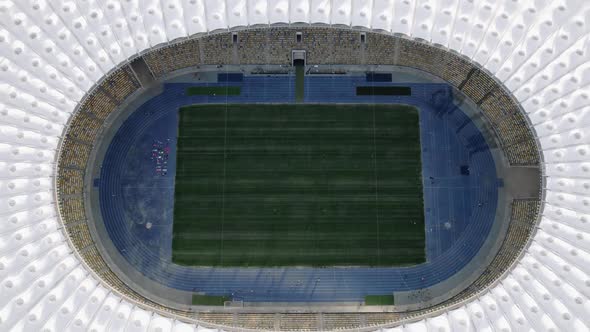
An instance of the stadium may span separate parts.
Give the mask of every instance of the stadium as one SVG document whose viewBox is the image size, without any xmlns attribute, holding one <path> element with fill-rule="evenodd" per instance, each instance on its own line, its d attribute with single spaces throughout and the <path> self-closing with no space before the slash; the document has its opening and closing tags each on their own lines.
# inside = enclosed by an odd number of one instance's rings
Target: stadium
<svg viewBox="0 0 590 332">
<path fill-rule="evenodd" d="M 587 118 L 590 102 L 590 4 L 584 1 L 469 0 L 1 0 L 0 5 L 0 95 L 0 288 L 0 331 L 541 331 L 590 331 L 590 194 Z"/>
</svg>

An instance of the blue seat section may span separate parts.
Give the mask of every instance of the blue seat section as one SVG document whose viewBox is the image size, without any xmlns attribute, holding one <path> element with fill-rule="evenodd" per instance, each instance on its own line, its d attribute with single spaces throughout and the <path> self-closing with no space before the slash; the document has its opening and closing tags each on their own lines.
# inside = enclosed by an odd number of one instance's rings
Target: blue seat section
<svg viewBox="0 0 590 332">
<path fill-rule="evenodd" d="M 244 76 L 242 73 L 219 73 L 218 76 L 218 82 L 243 82 Z"/>
<path fill-rule="evenodd" d="M 107 231 L 114 245 L 128 263 L 147 277 L 164 285 L 181 290 L 230 295 L 235 299 L 250 301 L 313 302 L 326 301 L 361 301 L 366 294 L 379 294 L 424 288 L 445 280 L 463 268 L 476 254 L 488 235 L 495 217 L 499 184 L 491 152 L 478 128 L 453 102 L 451 90 L 446 84 L 404 84 L 412 88 L 412 96 L 355 96 L 355 86 L 368 84 L 365 76 L 305 77 L 305 103 L 403 103 L 417 106 L 419 110 L 422 149 L 427 262 L 416 266 L 399 268 L 374 268 L 362 267 L 340 268 L 240 268 L 188 267 L 171 264 L 172 218 L 178 112 L 178 107 L 199 103 L 294 103 L 295 79 L 291 76 L 244 76 L 240 96 L 186 96 L 185 88 L 196 84 L 165 84 L 163 93 L 140 106 L 122 125 L 110 144 L 103 163 L 99 181 L 100 207 Z M 461 166 L 469 169 L 469 175 L 461 174 Z M 369 84 L 394 85 L 374 82 Z M 162 173 L 164 164 L 168 170 Z"/>
</svg>

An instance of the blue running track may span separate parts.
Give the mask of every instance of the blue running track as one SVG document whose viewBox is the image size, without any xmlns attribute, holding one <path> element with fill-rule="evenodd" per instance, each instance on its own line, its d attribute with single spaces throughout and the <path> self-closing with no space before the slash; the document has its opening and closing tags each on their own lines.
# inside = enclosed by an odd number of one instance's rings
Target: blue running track
<svg viewBox="0 0 590 332">
<path fill-rule="evenodd" d="M 123 124 L 109 145 L 98 182 L 101 211 L 107 231 L 114 245 L 130 265 L 152 280 L 173 288 L 189 291 L 199 291 L 214 295 L 233 295 L 234 299 L 248 301 L 310 302 L 331 301 L 362 301 L 367 294 L 380 294 L 424 288 L 445 280 L 465 266 L 476 254 L 488 235 L 495 217 L 499 185 L 492 155 L 483 136 L 467 115 L 454 105 L 450 88 L 445 84 L 404 84 L 412 88 L 412 96 L 355 96 L 355 87 L 361 85 L 385 86 L 393 83 L 367 82 L 365 76 L 305 77 L 305 103 L 402 103 L 419 106 L 422 148 L 427 252 L 427 263 L 411 267 L 395 268 L 232 268 L 188 267 L 171 264 L 172 221 L 178 108 L 185 105 L 200 103 L 294 103 L 295 78 L 291 76 L 245 76 L 241 82 L 223 83 L 242 86 L 241 96 L 184 96 L 185 87 L 199 84 L 165 84 L 163 93 L 140 106 Z M 170 147 L 166 176 L 156 173 L 156 163 L 151 157 L 154 141 Z"/>
</svg>

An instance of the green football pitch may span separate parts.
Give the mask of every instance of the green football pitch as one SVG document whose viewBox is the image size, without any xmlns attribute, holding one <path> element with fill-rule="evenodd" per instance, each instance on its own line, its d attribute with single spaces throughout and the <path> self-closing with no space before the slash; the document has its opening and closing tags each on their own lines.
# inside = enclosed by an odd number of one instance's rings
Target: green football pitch
<svg viewBox="0 0 590 332">
<path fill-rule="evenodd" d="M 399 266 L 425 263 L 425 234 L 418 109 L 402 105 L 227 105 L 189 106 L 180 109 L 178 141 L 172 250 L 173 262 L 183 265 L 257 267 L 286 266 Z"/>
</svg>

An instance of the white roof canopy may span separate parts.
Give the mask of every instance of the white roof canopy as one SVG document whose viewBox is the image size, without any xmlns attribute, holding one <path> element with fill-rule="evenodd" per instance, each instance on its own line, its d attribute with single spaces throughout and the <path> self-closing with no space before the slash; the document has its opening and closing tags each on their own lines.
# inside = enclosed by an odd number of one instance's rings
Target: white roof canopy
<svg viewBox="0 0 590 332">
<path fill-rule="evenodd" d="M 543 152 L 546 183 L 540 228 L 532 244 L 514 270 L 498 285 L 475 300 L 453 311 L 396 328 L 390 331 L 549 330 L 560 331 L 589 331 L 590 324 L 590 131 L 590 1 L 574 0 L 290 0 L 0 0 L 0 202 L 0 330 L 49 331 L 77 330 L 154 331 L 197 331 L 205 328 L 189 325 L 139 308 L 100 285 L 76 259 L 58 227 L 53 181 L 55 154 L 64 125 L 85 93 L 107 72 L 132 55 L 159 44 L 197 33 L 261 24 L 284 23 L 326 23 L 403 33 L 446 46 L 473 59 L 499 78 L 522 104 L 535 129 Z"/>
</svg>

